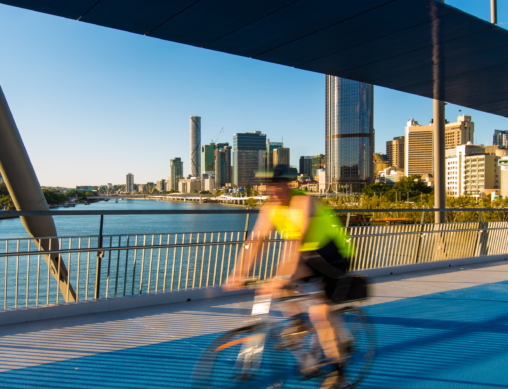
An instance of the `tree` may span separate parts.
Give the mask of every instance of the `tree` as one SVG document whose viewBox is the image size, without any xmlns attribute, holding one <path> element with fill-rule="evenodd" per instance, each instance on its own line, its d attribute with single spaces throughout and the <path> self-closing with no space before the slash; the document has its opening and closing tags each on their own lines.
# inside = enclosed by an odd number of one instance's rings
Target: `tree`
<svg viewBox="0 0 508 389">
<path fill-rule="evenodd" d="M 245 200 L 245 205 L 250 206 L 256 206 L 257 204 L 257 200 L 253 198 L 248 198 L 250 199 Z"/>
<path fill-rule="evenodd" d="M 0 198 L 0 203 L 2 207 L 4 207 L 8 210 L 14 210 L 15 208 L 12 200 L 9 194 L 4 196 Z"/>
<path fill-rule="evenodd" d="M 245 192 L 246 196 L 249 196 L 247 197 L 251 196 L 252 192 L 252 188 L 251 188 L 250 184 L 247 184 L 245 188 Z"/>
<path fill-rule="evenodd" d="M 53 191 L 45 189 L 43 189 L 43 194 L 45 198 L 47 204 L 62 204 L 68 202 L 68 197 L 64 194 L 53 190 Z"/>
<path fill-rule="evenodd" d="M 370 197 L 383 195 L 388 201 L 395 202 L 403 198 L 408 198 L 420 196 L 422 194 L 429 194 L 433 192 L 433 188 L 428 186 L 425 182 L 422 181 L 420 175 L 412 175 L 409 177 L 402 177 L 400 181 L 391 186 L 389 186 L 384 183 L 377 183 L 364 187 L 362 191 L 365 196 Z"/>
<path fill-rule="evenodd" d="M 3 198 L 5 196 L 10 196 L 10 195 L 7 188 L 5 183 L 3 182 L 1 183 L 0 184 L 0 198 Z"/>
<path fill-rule="evenodd" d="M 363 194 L 369 197 L 374 197 L 372 196 L 378 195 L 378 196 L 383 193 L 390 191 L 391 187 L 384 183 L 380 182 L 374 184 L 365 186 L 362 190 Z"/>
</svg>

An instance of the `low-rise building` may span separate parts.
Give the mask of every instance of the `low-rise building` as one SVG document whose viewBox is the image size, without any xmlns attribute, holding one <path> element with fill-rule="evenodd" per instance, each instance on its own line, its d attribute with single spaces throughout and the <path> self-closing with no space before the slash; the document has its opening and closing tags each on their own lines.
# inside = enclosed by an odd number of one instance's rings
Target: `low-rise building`
<svg viewBox="0 0 508 389">
<path fill-rule="evenodd" d="M 502 198 L 507 198 L 508 194 L 508 157 L 501 157 L 498 161 L 500 181 L 500 194 Z"/>
<path fill-rule="evenodd" d="M 79 191 L 94 191 L 98 189 L 98 187 L 96 186 L 76 186 L 76 190 Z"/>
<path fill-rule="evenodd" d="M 318 169 L 316 172 L 318 179 L 318 192 L 321 193 L 325 193 L 327 188 L 326 187 L 326 173 L 325 169 Z"/>
<path fill-rule="evenodd" d="M 374 162 L 374 177 L 378 179 L 379 173 L 379 172 L 391 166 L 394 166 L 389 163 L 388 155 L 384 154 L 377 153 L 373 154 Z"/>
<path fill-rule="evenodd" d="M 166 191 L 166 180 L 162 179 L 159 181 L 157 181 L 156 187 L 159 192 L 162 192 Z"/>
<path fill-rule="evenodd" d="M 390 167 L 386 169 L 385 168 L 384 173 L 385 183 L 390 186 L 392 186 L 396 183 L 400 181 L 402 177 L 405 177 L 404 171 L 395 167 Z"/>
<path fill-rule="evenodd" d="M 311 192 L 318 192 L 319 190 L 319 183 L 314 180 L 308 179 L 306 180 L 298 180 L 299 185 L 298 189 Z"/>
<path fill-rule="evenodd" d="M 179 192 L 183 194 L 184 193 L 193 193 L 201 191 L 201 180 L 198 178 L 194 177 L 190 177 L 185 179 L 180 179 L 178 184 Z"/>
<path fill-rule="evenodd" d="M 479 196 L 483 197 L 487 190 L 489 192 L 501 188 L 500 167 L 498 162 L 501 157 L 497 156 L 495 152 L 487 153 L 486 147 L 477 145 L 472 145 L 469 141 L 469 144 L 458 146 L 454 149 L 447 150 L 446 157 L 446 187 L 447 195 L 455 197 L 464 195 Z"/>
<path fill-rule="evenodd" d="M 215 188 L 215 177 L 214 173 L 210 171 L 211 172 L 206 172 L 201 175 L 201 190 L 208 191 L 212 193 L 214 192 Z"/>
</svg>

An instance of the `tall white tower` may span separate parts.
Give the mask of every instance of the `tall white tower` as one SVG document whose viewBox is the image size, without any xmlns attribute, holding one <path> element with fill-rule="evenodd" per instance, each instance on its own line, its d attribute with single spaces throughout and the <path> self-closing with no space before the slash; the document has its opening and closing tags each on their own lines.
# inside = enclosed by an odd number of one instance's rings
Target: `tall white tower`
<svg viewBox="0 0 508 389">
<path fill-rule="evenodd" d="M 201 171 L 201 159 L 200 155 L 201 147 L 201 116 L 190 116 L 190 158 L 191 176 L 196 177 L 200 177 Z"/>
<path fill-rule="evenodd" d="M 129 193 L 133 192 L 134 188 L 134 176 L 132 173 L 128 173 L 126 176 L 126 192 Z"/>
</svg>

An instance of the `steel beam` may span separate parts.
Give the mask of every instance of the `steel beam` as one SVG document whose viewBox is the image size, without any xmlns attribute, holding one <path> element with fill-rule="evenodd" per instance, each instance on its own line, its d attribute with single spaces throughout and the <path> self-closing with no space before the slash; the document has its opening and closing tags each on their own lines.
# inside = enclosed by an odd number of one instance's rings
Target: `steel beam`
<svg viewBox="0 0 508 389">
<path fill-rule="evenodd" d="M 0 170 L 15 206 L 18 211 L 45 211 L 49 209 L 36 175 L 1 87 L 0 88 Z M 26 230 L 31 237 L 57 237 L 57 232 L 52 216 L 20 216 L 21 220 Z M 67 283 L 67 270 L 63 261 L 58 254 L 47 254 L 44 258 L 50 267 L 53 277 L 58 280 L 58 268 L 60 267 L 59 289 L 66 301 L 75 301 L 75 293 L 71 285 Z M 52 250 L 59 249 L 59 243 L 57 238 L 50 239 L 34 240 L 41 250 Z"/>
</svg>

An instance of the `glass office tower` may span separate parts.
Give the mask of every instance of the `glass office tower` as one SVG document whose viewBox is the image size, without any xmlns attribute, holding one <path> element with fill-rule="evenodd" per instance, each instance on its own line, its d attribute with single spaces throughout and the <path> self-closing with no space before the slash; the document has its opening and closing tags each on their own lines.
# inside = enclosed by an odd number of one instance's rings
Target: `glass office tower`
<svg viewBox="0 0 508 389">
<path fill-rule="evenodd" d="M 237 187 L 242 188 L 248 185 L 258 185 L 261 181 L 261 179 L 255 177 L 257 170 L 264 170 L 264 153 L 266 149 L 266 135 L 261 133 L 260 131 L 253 131 L 255 132 L 240 133 L 234 134 L 233 139 L 233 185 Z"/>
<path fill-rule="evenodd" d="M 374 138 L 373 119 L 373 85 L 337 77 L 326 75 L 326 178 L 327 190 L 331 187 L 335 192 L 352 193 L 361 192 L 363 187 L 374 182 L 373 171 Z"/>
</svg>

